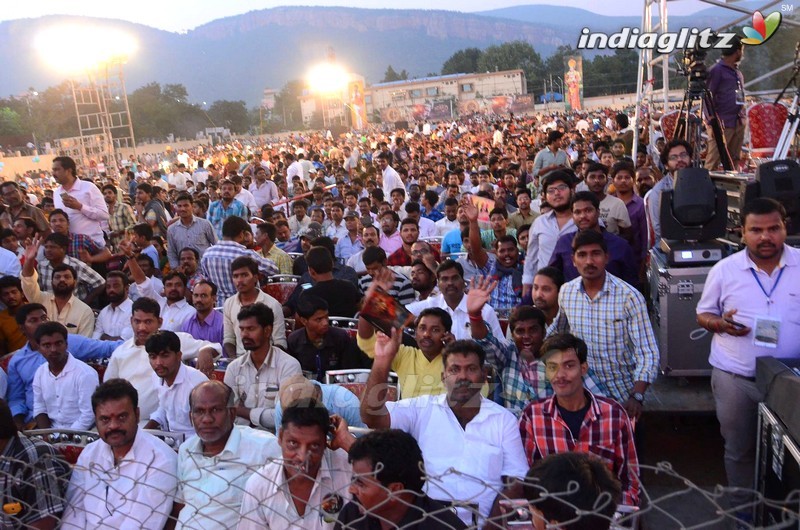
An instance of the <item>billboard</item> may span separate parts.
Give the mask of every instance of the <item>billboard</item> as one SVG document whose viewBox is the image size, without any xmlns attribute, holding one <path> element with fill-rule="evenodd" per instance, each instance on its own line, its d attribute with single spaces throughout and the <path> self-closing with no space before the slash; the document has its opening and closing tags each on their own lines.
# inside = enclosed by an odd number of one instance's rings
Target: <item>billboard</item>
<svg viewBox="0 0 800 530">
<path fill-rule="evenodd" d="M 363 80 L 355 80 L 348 83 L 348 99 L 347 103 L 351 113 L 351 121 L 353 129 L 362 129 L 366 126 L 367 122 L 366 108 L 364 96 L 364 84 Z"/>
<path fill-rule="evenodd" d="M 565 72 L 564 76 L 565 94 L 565 111 L 583 110 L 583 85 L 582 62 L 582 56 L 565 56 L 564 63 Z"/>
</svg>

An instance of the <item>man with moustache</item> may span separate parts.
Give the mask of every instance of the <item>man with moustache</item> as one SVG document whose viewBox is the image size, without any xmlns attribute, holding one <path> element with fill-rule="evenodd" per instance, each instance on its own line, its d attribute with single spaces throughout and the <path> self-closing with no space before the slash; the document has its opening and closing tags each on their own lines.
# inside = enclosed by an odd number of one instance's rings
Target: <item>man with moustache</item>
<svg viewBox="0 0 800 530">
<path fill-rule="evenodd" d="M 357 274 L 362 275 L 367 274 L 367 270 L 363 260 L 364 251 L 368 248 L 378 246 L 380 239 L 380 232 L 377 226 L 373 225 L 367 225 L 362 228 L 360 241 L 364 249 L 356 253 L 349 257 L 346 264 L 355 270 Z"/>
<path fill-rule="evenodd" d="M 646 200 L 651 227 L 654 237 L 653 244 L 657 246 L 661 239 L 661 224 L 660 220 L 663 192 L 673 190 L 678 171 L 691 166 L 693 153 L 692 145 L 684 140 L 678 139 L 669 142 L 662 151 L 660 159 L 667 171 L 664 177 L 653 187 Z"/>
<path fill-rule="evenodd" d="M 164 292 L 165 296 L 161 296 L 153 286 L 151 279 L 144 274 L 136 259 L 129 259 L 127 264 L 141 296 L 152 298 L 161 305 L 162 330 L 179 331 L 185 322 L 195 314 L 195 310 L 187 301 L 185 295 L 187 277 L 181 272 L 173 271 L 163 276 Z M 129 258 L 134 257 L 132 249 L 123 242 L 121 245 Z"/>
<path fill-rule="evenodd" d="M 164 528 L 171 510 L 176 487 L 177 456 L 174 450 L 158 438 L 138 429 L 139 415 L 137 390 L 127 381 L 122 379 L 110 379 L 99 385 L 90 399 L 100 439 L 89 444 L 82 452 L 73 471 L 66 493 L 67 507 L 61 520 L 61 529 L 82 530 L 88 528 Z"/>
<path fill-rule="evenodd" d="M 711 381 L 721 433 L 725 441 L 725 465 L 729 486 L 736 489 L 729 494 L 732 507 L 750 506 L 755 460 L 758 404 L 765 398 L 755 384 L 756 357 L 771 356 L 779 358 L 797 358 L 800 337 L 800 251 L 786 244 L 786 212 L 782 205 L 771 199 L 760 198 L 747 203 L 741 213 L 744 225 L 743 238 L 746 248 L 718 262 L 709 272 L 697 310 L 697 322 L 713 334 L 709 361 L 713 368 Z M 752 523 L 752 515 L 748 508 L 735 515 L 744 523 Z"/>
<path fill-rule="evenodd" d="M 194 307 L 195 313 L 183 323 L 181 330 L 197 339 L 222 344 L 224 337 L 224 315 L 215 309 L 217 302 L 217 287 L 212 282 L 200 279 L 195 285 L 191 295 Z"/>
<path fill-rule="evenodd" d="M 132 337 L 132 331 L 130 325 L 131 309 L 133 303 L 128 296 L 129 290 L 129 279 L 125 274 L 119 271 L 112 271 L 106 276 L 105 291 L 109 304 L 102 309 L 96 319 L 95 327 L 92 338 L 99 340 L 126 340 Z"/>
<path fill-rule="evenodd" d="M 197 435 L 182 444 L 178 456 L 178 488 L 172 515 L 177 519 L 177 529 L 213 528 L 235 528 L 239 521 L 239 513 L 246 483 L 258 467 L 282 456 L 276 437 L 270 433 L 235 424 L 236 408 L 232 389 L 220 381 L 211 380 L 198 384 L 189 395 L 189 412 Z"/>
</svg>

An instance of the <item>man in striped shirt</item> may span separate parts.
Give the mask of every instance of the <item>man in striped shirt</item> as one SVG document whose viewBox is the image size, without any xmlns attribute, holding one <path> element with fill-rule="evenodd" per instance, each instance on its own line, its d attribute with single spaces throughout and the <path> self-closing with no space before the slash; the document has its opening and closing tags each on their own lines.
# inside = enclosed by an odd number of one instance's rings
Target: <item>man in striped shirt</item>
<svg viewBox="0 0 800 530">
<path fill-rule="evenodd" d="M 369 247 L 363 253 L 362 257 L 366 270 L 368 274 L 359 278 L 358 285 L 362 293 L 366 293 L 375 276 L 381 273 L 384 269 L 388 269 L 387 264 L 387 257 L 385 251 L 379 247 Z M 415 301 L 415 293 L 409 280 L 404 276 L 396 272 L 392 271 L 394 278 L 391 289 L 387 291 L 391 296 L 399 301 L 403 305 L 407 305 Z"/>
<path fill-rule="evenodd" d="M 634 442 L 632 425 L 624 408 L 612 399 L 595 395 L 584 388 L 583 377 L 588 373 L 587 346 L 584 341 L 570 334 L 559 334 L 547 339 L 542 347 L 547 376 L 554 390 L 555 395 L 528 405 L 523 412 L 520 422 L 520 433 L 528 463 L 532 464 L 550 455 L 574 451 L 595 455 L 608 466 L 620 481 L 623 492 L 624 504 L 637 505 L 639 493 L 638 460 Z"/>
</svg>

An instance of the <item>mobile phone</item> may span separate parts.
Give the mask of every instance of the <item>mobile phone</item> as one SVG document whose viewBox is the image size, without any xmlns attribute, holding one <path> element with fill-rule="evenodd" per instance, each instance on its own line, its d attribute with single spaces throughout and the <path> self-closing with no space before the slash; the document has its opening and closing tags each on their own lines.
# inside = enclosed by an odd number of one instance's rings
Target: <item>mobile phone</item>
<svg viewBox="0 0 800 530">
<path fill-rule="evenodd" d="M 62 192 L 60 195 L 60 196 L 62 199 L 63 200 L 68 197 L 69 197 L 69 194 L 65 192 Z"/>
<path fill-rule="evenodd" d="M 731 324 L 735 327 L 739 329 L 743 329 L 747 327 L 747 326 L 741 323 L 735 321 L 731 319 L 724 319 L 727 323 Z"/>
</svg>

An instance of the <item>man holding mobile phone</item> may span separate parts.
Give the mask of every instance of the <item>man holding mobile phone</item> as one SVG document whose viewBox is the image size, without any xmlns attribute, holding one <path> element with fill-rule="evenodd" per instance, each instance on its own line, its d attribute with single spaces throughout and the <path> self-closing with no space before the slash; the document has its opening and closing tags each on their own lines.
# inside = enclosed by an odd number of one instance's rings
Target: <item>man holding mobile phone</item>
<svg viewBox="0 0 800 530">
<path fill-rule="evenodd" d="M 75 161 L 71 158 L 66 156 L 60 156 L 53 159 L 52 168 L 52 175 L 59 184 L 54 193 L 54 204 L 56 209 L 62 209 L 68 213 L 73 233 L 87 235 L 101 248 L 105 247 L 105 240 L 101 222 L 108 221 L 109 217 L 108 207 L 101 192 L 94 183 L 77 179 L 77 169 Z"/>
<path fill-rule="evenodd" d="M 711 381 L 721 433 L 725 441 L 725 467 L 731 492 L 730 501 L 738 519 L 744 523 L 752 523 L 751 502 L 755 461 L 758 403 L 764 399 L 755 382 L 756 357 L 771 356 L 781 358 L 800 356 L 800 260 L 800 251 L 785 244 L 787 234 L 785 221 L 786 211 L 781 204 L 771 199 L 760 198 L 750 202 L 742 209 L 744 250 L 720 261 L 710 270 L 697 311 L 697 322 L 713 334 L 709 361 L 713 368 Z"/>
</svg>

